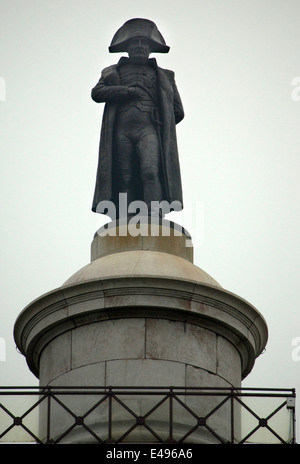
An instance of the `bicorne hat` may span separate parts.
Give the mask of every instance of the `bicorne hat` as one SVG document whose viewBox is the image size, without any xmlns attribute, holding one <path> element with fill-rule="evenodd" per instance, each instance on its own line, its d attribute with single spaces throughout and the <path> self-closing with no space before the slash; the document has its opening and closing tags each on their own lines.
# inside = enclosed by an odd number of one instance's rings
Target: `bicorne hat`
<svg viewBox="0 0 300 464">
<path fill-rule="evenodd" d="M 151 52 L 168 53 L 170 47 L 166 45 L 165 41 L 154 22 L 146 19 L 139 18 L 135 18 L 127 21 L 123 25 L 115 34 L 109 47 L 109 53 L 126 52 L 129 40 L 138 37 L 147 38 L 149 41 L 151 49 Z"/>
</svg>

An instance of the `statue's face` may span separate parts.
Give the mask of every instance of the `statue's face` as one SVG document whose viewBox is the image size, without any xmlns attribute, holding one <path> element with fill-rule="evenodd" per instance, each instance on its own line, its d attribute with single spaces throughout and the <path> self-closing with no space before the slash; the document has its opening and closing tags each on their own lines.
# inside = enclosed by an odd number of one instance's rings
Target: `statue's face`
<svg viewBox="0 0 300 464">
<path fill-rule="evenodd" d="M 151 51 L 150 44 L 148 40 L 144 38 L 135 38 L 131 39 L 128 45 L 127 51 L 130 58 L 142 58 L 144 59 L 149 57 Z"/>
</svg>

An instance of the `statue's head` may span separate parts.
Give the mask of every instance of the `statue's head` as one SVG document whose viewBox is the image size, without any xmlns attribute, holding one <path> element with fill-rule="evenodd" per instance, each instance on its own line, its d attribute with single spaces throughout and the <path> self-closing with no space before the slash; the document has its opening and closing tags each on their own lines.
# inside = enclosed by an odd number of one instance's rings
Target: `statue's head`
<svg viewBox="0 0 300 464">
<path fill-rule="evenodd" d="M 129 56 L 133 53 L 133 49 L 139 49 L 140 52 L 148 50 L 148 57 L 151 52 L 164 53 L 168 53 L 170 47 L 165 44 L 165 41 L 154 22 L 146 19 L 136 18 L 128 21 L 116 32 L 112 40 L 109 50 L 111 53 L 122 52 L 128 52 Z"/>
<path fill-rule="evenodd" d="M 127 50 L 129 57 L 135 59 L 147 59 L 149 56 L 151 52 L 151 45 L 148 39 L 141 37 L 137 37 L 133 38 L 128 41 Z"/>
</svg>

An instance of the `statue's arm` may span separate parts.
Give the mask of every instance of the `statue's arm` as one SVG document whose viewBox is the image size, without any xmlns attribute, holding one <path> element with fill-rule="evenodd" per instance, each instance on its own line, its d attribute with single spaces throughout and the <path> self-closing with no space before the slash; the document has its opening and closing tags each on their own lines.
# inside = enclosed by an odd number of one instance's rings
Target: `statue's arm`
<svg viewBox="0 0 300 464">
<path fill-rule="evenodd" d="M 107 84 L 102 76 L 96 85 L 92 90 L 91 95 L 92 99 L 97 103 L 108 102 L 112 102 L 128 98 L 130 92 L 128 92 L 129 88 L 128 86 L 118 85 L 111 85 Z"/>
<path fill-rule="evenodd" d="M 107 82 L 102 76 L 96 85 L 92 90 L 91 95 L 92 99 L 97 103 L 108 102 L 115 102 L 122 101 L 128 99 L 134 98 L 138 98 L 142 96 L 142 92 L 139 88 L 121 85 L 117 85 L 113 83 Z"/>
<path fill-rule="evenodd" d="M 184 117 L 184 111 L 180 96 L 176 85 L 175 80 L 173 84 L 174 98 L 174 108 L 175 122 L 176 124 L 180 122 Z"/>
</svg>

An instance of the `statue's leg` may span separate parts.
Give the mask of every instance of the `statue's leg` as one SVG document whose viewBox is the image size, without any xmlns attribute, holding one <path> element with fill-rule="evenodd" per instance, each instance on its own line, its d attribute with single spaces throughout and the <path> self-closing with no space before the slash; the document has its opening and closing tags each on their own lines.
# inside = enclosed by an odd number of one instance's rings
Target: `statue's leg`
<svg viewBox="0 0 300 464">
<path fill-rule="evenodd" d="M 156 133 L 155 129 L 148 131 L 138 142 L 136 146 L 136 150 L 139 160 L 141 177 L 142 181 L 144 202 L 146 202 L 149 212 L 151 209 L 151 202 L 156 201 L 160 201 L 163 199 L 162 192 L 162 188 L 160 178 L 161 165 L 160 160 L 161 155 L 160 152 L 160 145 L 157 133 Z"/>
<path fill-rule="evenodd" d="M 115 190 L 120 194 L 126 194 L 125 200 L 128 206 L 135 199 L 133 193 L 134 178 L 133 165 L 134 146 L 131 140 L 127 135 L 122 132 L 116 134 L 114 141 L 115 143 L 115 163 L 114 167 L 115 171 L 115 183 L 116 181 Z"/>
</svg>

